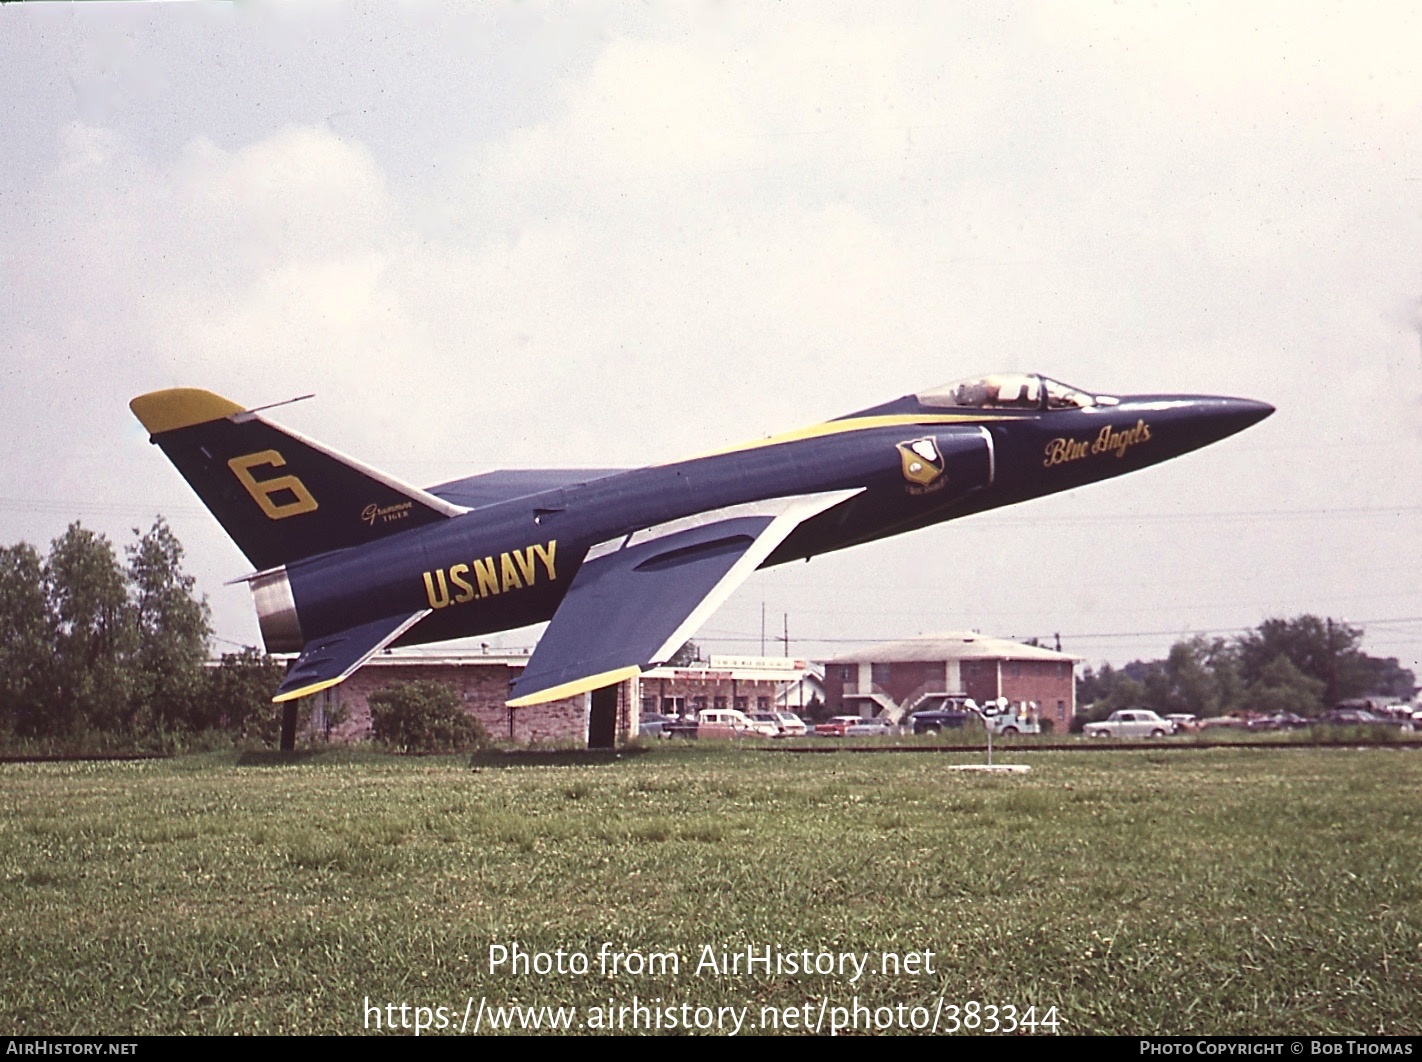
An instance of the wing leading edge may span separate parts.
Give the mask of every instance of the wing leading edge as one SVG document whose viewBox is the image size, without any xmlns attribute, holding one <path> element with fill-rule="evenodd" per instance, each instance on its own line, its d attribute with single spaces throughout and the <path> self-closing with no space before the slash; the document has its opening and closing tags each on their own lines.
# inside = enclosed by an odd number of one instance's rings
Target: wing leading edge
<svg viewBox="0 0 1422 1062">
<path fill-rule="evenodd" d="M 594 547 L 588 554 L 525 669 L 514 682 L 509 707 L 524 707 L 573 695 L 619 682 L 668 659 L 799 524 L 860 492 L 856 489 L 769 500 L 715 511 L 653 527 Z"/>
</svg>

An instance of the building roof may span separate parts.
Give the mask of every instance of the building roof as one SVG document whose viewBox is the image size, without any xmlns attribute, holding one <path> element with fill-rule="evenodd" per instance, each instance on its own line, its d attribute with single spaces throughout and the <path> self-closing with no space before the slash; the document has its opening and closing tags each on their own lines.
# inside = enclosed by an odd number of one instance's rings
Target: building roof
<svg viewBox="0 0 1422 1062">
<path fill-rule="evenodd" d="M 676 679 L 694 681 L 730 680 L 791 683 L 798 681 L 813 665 L 802 659 L 769 657 L 721 656 L 713 654 L 709 661 L 695 661 L 685 665 L 664 664 L 643 672 L 641 676 L 642 680 L 663 679 Z"/>
<path fill-rule="evenodd" d="M 408 666 L 481 667 L 500 666 L 520 669 L 526 667 L 532 650 L 495 648 L 488 651 L 467 649 L 417 646 L 383 650 L 371 657 L 363 666 Z"/>
<path fill-rule="evenodd" d="M 941 632 L 859 648 L 832 658 L 828 663 L 837 664 L 868 662 L 923 662 L 984 659 L 1037 660 L 1075 663 L 1083 658 L 1037 646 L 1031 646 L 1005 639 L 969 632 Z"/>
</svg>

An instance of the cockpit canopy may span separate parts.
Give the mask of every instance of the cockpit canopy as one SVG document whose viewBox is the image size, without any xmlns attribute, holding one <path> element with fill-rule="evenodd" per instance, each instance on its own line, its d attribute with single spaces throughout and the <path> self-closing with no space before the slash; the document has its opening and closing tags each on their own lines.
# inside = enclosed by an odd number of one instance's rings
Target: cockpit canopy
<svg viewBox="0 0 1422 1062">
<path fill-rule="evenodd" d="M 919 393 L 915 397 L 924 407 L 937 408 L 1007 409 L 1032 410 L 1057 409 L 1078 409 L 1098 406 L 1117 405 L 1119 400 L 1109 396 L 1094 396 L 1038 374 L 1001 373 L 964 380 Z"/>
</svg>

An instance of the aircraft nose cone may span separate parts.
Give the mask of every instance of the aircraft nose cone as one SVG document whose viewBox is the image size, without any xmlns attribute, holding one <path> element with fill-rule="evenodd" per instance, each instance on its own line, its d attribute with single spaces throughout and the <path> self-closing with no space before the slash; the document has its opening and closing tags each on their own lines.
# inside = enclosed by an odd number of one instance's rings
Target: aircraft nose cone
<svg viewBox="0 0 1422 1062">
<path fill-rule="evenodd" d="M 1182 406 L 1182 417 L 1177 423 L 1181 441 L 1189 440 L 1186 448 L 1190 449 L 1227 438 L 1263 420 L 1275 411 L 1273 406 L 1267 403 L 1247 399 L 1207 396 L 1196 396 L 1186 399 Z"/>
<path fill-rule="evenodd" d="M 1134 415 L 1158 441 L 1158 460 L 1163 460 L 1227 438 L 1265 419 L 1276 410 L 1268 403 L 1242 398 L 1202 395 L 1175 395 L 1171 396 L 1144 396 L 1122 402 L 1120 407 L 1126 425 Z"/>
<path fill-rule="evenodd" d="M 1275 407 L 1267 403 L 1253 400 L 1232 398 L 1219 400 L 1221 406 L 1217 415 L 1224 424 L 1228 424 L 1231 432 L 1240 431 L 1261 421 L 1275 412 Z"/>
</svg>

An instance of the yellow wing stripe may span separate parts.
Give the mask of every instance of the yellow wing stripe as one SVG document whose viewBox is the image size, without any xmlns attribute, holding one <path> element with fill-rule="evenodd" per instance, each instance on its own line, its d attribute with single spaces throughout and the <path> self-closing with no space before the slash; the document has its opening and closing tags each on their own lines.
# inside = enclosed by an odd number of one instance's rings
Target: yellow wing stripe
<svg viewBox="0 0 1422 1062">
<path fill-rule="evenodd" d="M 963 414 L 899 414 L 870 416 L 825 422 L 758 440 L 731 445 L 699 455 L 704 458 L 808 439 L 820 438 L 849 432 L 896 426 L 976 423 L 1009 419 L 1002 416 L 976 412 Z"/>
<path fill-rule="evenodd" d="M 520 708 L 574 696 L 623 681 L 639 675 L 642 671 L 636 665 L 608 671 L 595 675 L 565 683 L 506 702 L 509 708 Z"/>
<path fill-rule="evenodd" d="M 272 703 L 280 703 L 311 695 L 339 684 L 348 676 L 342 676 L 338 678 L 319 681 L 297 689 L 292 690 L 274 697 Z"/>
<path fill-rule="evenodd" d="M 244 411 L 242 407 L 227 399 L 208 391 L 194 388 L 176 388 L 153 392 L 134 398 L 130 403 L 131 410 L 151 435 L 155 435 L 227 417 Z"/>
</svg>

